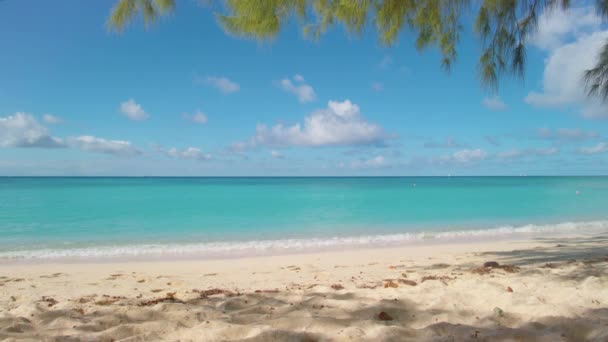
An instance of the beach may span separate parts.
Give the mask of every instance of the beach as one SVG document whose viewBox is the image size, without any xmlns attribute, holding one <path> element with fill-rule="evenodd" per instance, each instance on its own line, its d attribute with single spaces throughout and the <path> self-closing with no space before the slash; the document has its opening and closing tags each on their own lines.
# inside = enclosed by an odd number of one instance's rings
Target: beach
<svg viewBox="0 0 608 342">
<path fill-rule="evenodd" d="M 279 255 L 206 260 L 131 261 L 127 260 L 24 262 L 3 263 L 0 267 L 0 339 L 5 341 L 22 340 L 146 341 L 151 340 L 208 341 L 242 340 L 247 341 L 464 341 L 605 341 L 608 337 L 608 235 L 578 233 L 567 236 L 497 241 L 449 243 Z"/>
<path fill-rule="evenodd" d="M 383 341 L 608 342 L 608 1 L 597 1 L 201 0 L 118 0 L 96 1 L 0 1 L 0 143 L 0 342 L 256 341 L 260 342 Z"/>
</svg>

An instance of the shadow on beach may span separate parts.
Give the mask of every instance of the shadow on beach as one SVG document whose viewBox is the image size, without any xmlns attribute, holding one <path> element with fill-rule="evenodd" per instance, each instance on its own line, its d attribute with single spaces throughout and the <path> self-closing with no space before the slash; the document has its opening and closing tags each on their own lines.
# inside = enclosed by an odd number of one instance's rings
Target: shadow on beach
<svg viewBox="0 0 608 342">
<path fill-rule="evenodd" d="M 608 309 L 605 303 L 593 303 L 597 308 L 587 308 L 571 315 L 537 315 L 531 320 L 509 309 L 462 309 L 476 297 L 505 296 L 503 283 L 518 284 L 523 280 L 558 285 L 574 294 L 581 287 L 593 285 L 605 294 L 608 275 L 608 236 L 566 239 L 546 238 L 536 240 L 544 247 L 500 252 L 488 252 L 475 254 L 483 259 L 513 265 L 517 271 L 507 272 L 503 269 L 494 269 L 474 275 L 469 264 L 426 267 L 427 272 L 434 272 L 438 276 L 427 283 L 418 282 L 417 287 L 404 285 L 397 288 L 331 288 L 314 284 L 298 290 L 261 291 L 246 293 L 217 289 L 197 291 L 198 297 L 189 299 L 173 294 L 150 299 L 141 298 L 109 297 L 103 302 L 75 297 L 63 306 L 48 301 L 35 303 L 26 308 L 5 312 L 0 317 L 0 340 L 109 341 L 153 341 L 157 340 L 208 341 L 226 340 L 245 341 L 478 341 L 608 341 Z M 445 301 L 443 305 L 429 306 L 417 301 L 413 288 L 435 294 L 438 301 Z M 509 297 L 514 303 L 542 299 L 525 293 L 520 286 L 515 292 L 520 297 Z M 469 285 L 455 292 L 455 283 L 467 281 Z M 502 292 L 488 292 L 490 287 L 500 287 Z M 447 274 L 461 274 L 448 280 Z M 541 301 L 538 305 L 551 306 Z"/>
<path fill-rule="evenodd" d="M 543 263 L 548 263 L 572 261 L 595 258 L 608 257 L 608 236 L 600 235 L 602 236 L 571 238 L 536 238 L 531 241 L 544 244 L 545 246 L 529 249 L 525 249 L 509 251 L 479 253 L 488 258 L 500 259 L 519 266 Z"/>
<path fill-rule="evenodd" d="M 220 298 L 190 301 L 183 303 L 164 303 L 145 309 L 123 303 L 119 309 L 113 308 L 101 309 L 85 314 L 72 310 L 48 310 L 40 313 L 36 324 L 24 317 L 0 319 L 0 338 L 6 341 L 29 340 L 74 341 L 132 341 L 185 340 L 201 341 L 214 340 L 255 341 L 323 341 L 346 340 L 423 341 L 606 341 L 608 337 L 608 308 L 589 310 L 576 317 L 564 317 L 548 316 L 539 318 L 532 322 L 521 322 L 516 315 L 478 317 L 475 324 L 463 324 L 449 323 L 455 316 L 461 317 L 474 316 L 473 312 L 457 312 L 442 310 L 418 310 L 415 303 L 408 300 L 383 300 L 350 309 L 340 308 L 340 301 L 349 307 L 352 302 L 369 303 L 369 298 L 352 295 L 347 296 L 322 293 L 312 293 L 303 297 L 301 303 L 294 305 L 292 301 L 276 296 L 249 294 L 229 299 Z M 386 312 L 393 320 L 379 321 L 378 312 Z M 420 323 L 435 320 L 440 321 L 420 328 Z"/>
</svg>

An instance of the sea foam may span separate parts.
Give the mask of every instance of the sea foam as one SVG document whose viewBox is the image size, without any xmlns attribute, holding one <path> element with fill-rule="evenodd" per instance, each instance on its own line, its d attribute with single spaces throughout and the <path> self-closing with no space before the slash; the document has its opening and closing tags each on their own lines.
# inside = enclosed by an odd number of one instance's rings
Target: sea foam
<svg viewBox="0 0 608 342">
<path fill-rule="evenodd" d="M 447 231 L 431 231 L 378 235 L 367 235 L 340 237 L 237 241 L 153 244 L 107 245 L 79 248 L 52 248 L 0 252 L 0 260 L 8 261 L 25 260 L 56 260 L 60 259 L 77 260 L 119 258 L 151 259 L 168 258 L 218 258 L 297 253 L 311 251 L 323 251 L 343 249 L 369 248 L 431 243 L 481 241 L 537 237 L 545 237 L 573 233 L 597 233 L 608 232 L 608 221 L 591 221 L 587 222 L 571 222 L 541 225 L 505 226 L 487 229 Z"/>
</svg>

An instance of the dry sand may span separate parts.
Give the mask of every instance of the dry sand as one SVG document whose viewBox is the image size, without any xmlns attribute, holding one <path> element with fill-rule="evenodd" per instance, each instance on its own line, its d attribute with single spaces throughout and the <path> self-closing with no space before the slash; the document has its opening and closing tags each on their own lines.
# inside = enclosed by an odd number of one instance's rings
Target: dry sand
<svg viewBox="0 0 608 342">
<path fill-rule="evenodd" d="M 258 341 L 428 341 L 608 341 L 608 236 L 580 236 L 574 237 L 495 242 L 450 244 L 219 260 L 197 261 L 16 264 L 0 265 L 0 340 L 121 341 L 175 340 L 186 341 L 212 341 L 235 340 Z M 501 263 L 499 268 L 480 268 L 487 260 Z"/>
</svg>

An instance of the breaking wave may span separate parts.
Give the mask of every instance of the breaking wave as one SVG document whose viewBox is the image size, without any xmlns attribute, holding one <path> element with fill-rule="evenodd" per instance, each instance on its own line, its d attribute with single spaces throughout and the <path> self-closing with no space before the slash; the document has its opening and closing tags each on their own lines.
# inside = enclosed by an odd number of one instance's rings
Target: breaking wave
<svg viewBox="0 0 608 342">
<path fill-rule="evenodd" d="M 365 235 L 341 237 L 264 240 L 187 243 L 111 245 L 75 248 L 51 248 L 0 252 L 0 260 L 8 261 L 25 260 L 52 260 L 65 259 L 72 260 L 118 258 L 137 259 L 192 258 L 219 258 L 298 253 L 310 251 L 325 251 L 360 248 L 369 248 L 431 243 L 484 241 L 500 239 L 523 238 L 574 233 L 593 233 L 608 232 L 608 221 L 592 221 L 590 222 L 571 222 L 542 225 L 504 226 L 487 229 L 449 231 L 431 231 L 378 235 Z"/>
</svg>

